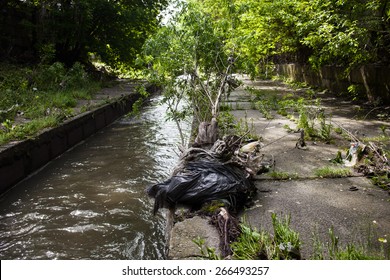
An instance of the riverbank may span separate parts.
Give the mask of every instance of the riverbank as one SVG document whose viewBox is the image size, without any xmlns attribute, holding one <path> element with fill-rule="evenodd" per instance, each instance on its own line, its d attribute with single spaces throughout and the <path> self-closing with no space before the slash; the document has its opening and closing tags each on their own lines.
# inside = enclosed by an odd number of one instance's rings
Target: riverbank
<svg viewBox="0 0 390 280">
<path fill-rule="evenodd" d="M 109 124 L 121 116 L 131 111 L 135 102 L 141 97 L 141 93 L 137 92 L 137 88 L 140 84 L 140 82 L 121 80 L 115 87 L 105 88 L 88 100 L 79 100 L 73 110 L 73 116 L 65 120 L 55 127 L 45 129 L 34 136 L 28 139 L 20 141 L 13 141 L 0 147 L 0 192 L 3 192 L 24 178 L 64 152 Z M 151 93 L 157 90 L 154 86 L 148 86 L 147 91 Z"/>
<path fill-rule="evenodd" d="M 388 189 L 375 186 L 370 180 L 358 173 L 353 168 L 331 162 L 340 153 L 345 159 L 345 151 L 349 149 L 353 140 L 340 130 L 340 126 L 347 131 L 368 142 L 379 138 L 384 149 L 390 149 L 390 142 L 386 134 L 390 129 L 390 121 L 373 118 L 360 111 L 358 105 L 337 98 L 325 92 L 315 92 L 310 89 L 293 89 L 280 82 L 270 81 L 252 81 L 242 76 L 243 85 L 231 93 L 228 101 L 229 113 L 234 116 L 235 123 L 250 128 L 253 135 L 260 137 L 263 145 L 261 150 L 267 158 L 274 158 L 275 164 L 270 171 L 256 177 L 255 184 L 258 191 L 252 206 L 241 213 L 239 218 L 244 220 L 250 227 L 273 234 L 272 212 L 281 217 L 288 215 L 292 218 L 290 227 L 299 233 L 301 243 L 300 250 L 301 257 L 305 259 L 316 258 L 318 247 L 314 246 L 315 240 L 320 240 L 321 244 L 331 243 L 329 233 L 332 229 L 339 242 L 339 249 L 353 243 L 356 247 L 363 245 L 371 252 L 382 252 L 388 255 L 389 249 L 387 241 L 390 235 L 390 224 L 388 220 L 390 213 L 390 199 Z M 168 258 L 175 259 L 207 258 L 193 240 L 200 240 L 204 242 L 203 248 L 214 248 L 218 254 L 219 238 L 217 231 L 212 228 L 209 218 L 195 217 L 178 222 L 172 227 Z M 328 135 L 316 138 L 307 138 L 305 147 L 297 147 L 301 134 L 296 132 L 300 124 L 298 112 L 290 111 L 288 107 L 276 108 L 271 104 L 296 99 L 300 96 L 309 94 L 321 99 L 321 103 L 307 103 L 304 107 L 319 109 L 323 114 L 323 126 L 313 127 L 319 133 L 321 128 L 328 128 Z M 333 170 L 346 172 L 343 174 L 319 173 L 319 170 Z M 323 252 L 325 258 L 330 258 Z"/>
</svg>

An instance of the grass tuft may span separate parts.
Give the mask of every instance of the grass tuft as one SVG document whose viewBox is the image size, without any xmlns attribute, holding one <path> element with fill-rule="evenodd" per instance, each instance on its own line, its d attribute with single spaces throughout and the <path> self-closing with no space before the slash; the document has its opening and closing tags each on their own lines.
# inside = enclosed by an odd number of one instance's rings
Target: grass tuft
<svg viewBox="0 0 390 280">
<path fill-rule="evenodd" d="M 348 168 L 333 167 L 327 166 L 325 167 L 319 168 L 316 170 L 315 171 L 315 175 L 322 178 L 337 178 L 348 177 L 352 175 L 352 171 Z"/>
</svg>

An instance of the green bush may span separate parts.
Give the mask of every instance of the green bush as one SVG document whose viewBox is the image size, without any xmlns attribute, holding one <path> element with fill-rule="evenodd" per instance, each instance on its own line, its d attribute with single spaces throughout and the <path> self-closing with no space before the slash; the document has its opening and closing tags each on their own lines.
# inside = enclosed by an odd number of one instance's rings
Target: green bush
<svg viewBox="0 0 390 280">
<path fill-rule="evenodd" d="M 56 62 L 51 65 L 41 65 L 34 71 L 32 79 L 34 80 L 34 88 L 35 88 L 41 91 L 44 90 L 56 90 L 71 89 L 85 86 L 85 84 L 89 82 L 88 76 L 81 63 L 77 62 L 69 69 L 65 68 L 64 63 Z"/>
<path fill-rule="evenodd" d="M 81 63 L 77 62 L 73 65 L 73 66 L 67 73 L 65 80 L 66 85 L 64 85 L 68 88 L 72 88 L 81 87 L 88 79 L 87 73 L 85 72 L 84 68 Z"/>
</svg>

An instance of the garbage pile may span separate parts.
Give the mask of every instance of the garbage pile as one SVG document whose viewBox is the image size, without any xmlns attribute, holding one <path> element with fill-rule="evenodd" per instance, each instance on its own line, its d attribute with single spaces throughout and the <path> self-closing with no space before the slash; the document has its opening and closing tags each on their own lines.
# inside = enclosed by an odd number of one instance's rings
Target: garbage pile
<svg viewBox="0 0 390 280">
<path fill-rule="evenodd" d="M 172 177 L 163 182 L 155 184 L 147 189 L 147 193 L 155 199 L 154 210 L 155 215 L 160 208 L 174 209 L 178 206 L 183 206 L 195 210 L 200 209 L 203 204 L 212 201 L 220 201 L 232 212 L 236 212 L 245 205 L 248 200 L 255 194 L 256 189 L 252 181 L 253 176 L 266 169 L 268 165 L 273 164 L 268 162 L 263 162 L 263 155 L 260 154 L 261 143 L 257 140 L 246 145 L 242 145 L 240 136 L 228 136 L 221 140 L 217 140 L 209 150 L 195 147 L 190 148 L 183 152 L 179 164 L 173 173 Z"/>
</svg>

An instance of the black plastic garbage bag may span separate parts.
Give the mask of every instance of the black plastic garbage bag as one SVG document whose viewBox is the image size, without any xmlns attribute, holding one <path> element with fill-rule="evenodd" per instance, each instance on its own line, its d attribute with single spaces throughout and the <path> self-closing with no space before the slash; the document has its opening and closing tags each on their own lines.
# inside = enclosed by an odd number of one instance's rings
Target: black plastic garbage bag
<svg viewBox="0 0 390 280">
<path fill-rule="evenodd" d="M 227 202 L 231 210 L 236 210 L 244 205 L 249 197 L 255 192 L 255 188 L 252 182 L 246 178 L 245 172 L 237 167 L 217 162 L 203 161 L 196 161 L 188 163 L 182 171 L 164 182 L 149 187 L 147 191 L 149 195 L 155 198 L 154 211 L 155 215 L 160 207 L 173 208 L 179 205 L 190 207 L 192 209 L 199 209 L 205 202 L 209 202 L 213 200 L 222 200 Z"/>
</svg>

